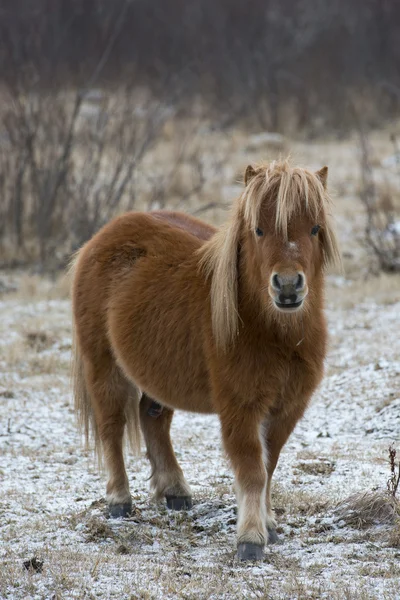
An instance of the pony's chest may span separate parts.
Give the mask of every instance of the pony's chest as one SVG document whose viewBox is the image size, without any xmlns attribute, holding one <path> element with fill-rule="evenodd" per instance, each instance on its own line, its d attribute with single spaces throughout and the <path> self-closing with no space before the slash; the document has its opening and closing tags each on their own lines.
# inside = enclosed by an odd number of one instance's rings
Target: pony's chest
<svg viewBox="0 0 400 600">
<path fill-rule="evenodd" d="M 307 360 L 298 352 L 294 350 L 284 350 L 277 348 L 268 351 L 263 355 L 258 355 L 257 360 L 253 361 L 254 369 L 252 378 L 253 384 L 253 393 L 255 397 L 267 397 L 274 401 L 289 394 L 296 393 L 295 390 L 300 390 L 304 387 L 308 387 L 307 383 L 316 378 L 316 373 L 322 369 L 322 360 L 320 365 L 311 363 Z"/>
</svg>

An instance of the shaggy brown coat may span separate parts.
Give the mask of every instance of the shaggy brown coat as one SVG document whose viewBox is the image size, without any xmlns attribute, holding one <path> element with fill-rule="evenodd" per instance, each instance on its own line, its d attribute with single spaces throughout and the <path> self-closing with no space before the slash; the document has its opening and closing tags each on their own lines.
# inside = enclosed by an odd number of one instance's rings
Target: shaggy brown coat
<svg viewBox="0 0 400 600">
<path fill-rule="evenodd" d="M 190 489 L 176 460 L 168 434 L 174 409 L 219 414 L 223 442 L 235 474 L 238 503 L 238 541 L 240 558 L 251 558 L 246 548 L 261 547 L 275 538 L 275 521 L 271 504 L 271 479 L 282 448 L 322 378 L 327 336 L 323 307 L 324 266 L 341 260 L 329 215 L 329 197 L 326 191 L 326 167 L 316 174 L 284 162 L 247 168 L 244 191 L 233 207 L 230 220 L 218 230 L 197 219 L 176 212 L 126 213 L 106 225 L 80 250 L 74 266 L 73 307 L 75 330 L 75 402 L 88 438 L 91 423 L 98 448 L 103 448 L 109 473 L 107 495 L 112 514 L 122 514 L 132 506 L 123 456 L 123 434 L 125 429 L 134 443 L 138 441 L 140 423 L 152 469 L 151 484 L 156 496 L 191 498 Z M 273 290 L 273 274 L 294 279 L 299 272 L 304 282 L 301 309 L 294 311 L 278 310 Z M 154 399 L 165 408 L 157 419 L 151 416 L 149 408 Z M 315 225 L 321 226 L 317 235 L 313 234 Z"/>
</svg>

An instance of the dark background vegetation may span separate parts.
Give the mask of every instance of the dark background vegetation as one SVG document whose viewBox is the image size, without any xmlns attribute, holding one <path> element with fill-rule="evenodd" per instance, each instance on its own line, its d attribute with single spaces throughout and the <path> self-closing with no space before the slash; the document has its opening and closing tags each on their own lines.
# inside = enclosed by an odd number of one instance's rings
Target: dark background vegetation
<svg viewBox="0 0 400 600">
<path fill-rule="evenodd" d="M 367 136 L 369 128 L 385 126 L 400 113 L 400 1 L 381 0 L 0 0 L 0 266 L 34 264 L 46 269 L 64 266 L 68 257 L 114 215 L 128 209 L 170 207 L 188 209 L 190 202 L 210 206 L 221 200 L 217 197 L 199 196 L 226 160 L 210 142 L 212 131 L 227 138 L 237 128 L 248 133 L 275 132 L 309 138 L 333 136 L 344 137 L 355 131 L 360 135 L 362 184 L 360 197 L 367 210 L 366 238 L 384 271 L 400 271 L 400 235 L 393 203 L 386 200 L 382 218 L 380 193 L 374 182 Z M 181 168 L 191 171 L 191 185 L 179 189 L 175 179 Z M 169 162 L 160 164 L 161 146 Z M 190 131 L 194 123 L 199 124 L 196 136 Z M 396 154 L 399 145 L 393 136 Z"/>
<path fill-rule="evenodd" d="M 110 39 L 115 37 L 97 83 L 111 87 L 121 83 L 148 86 L 161 93 L 165 88 L 165 79 L 171 79 L 188 101 L 186 108 L 190 108 L 190 99 L 199 94 L 211 110 L 225 115 L 228 121 L 241 117 L 255 119 L 264 126 L 277 130 L 284 127 L 284 117 L 279 108 L 291 101 L 297 114 L 299 128 L 308 127 L 319 118 L 326 125 L 341 130 L 352 124 L 348 103 L 356 98 L 369 120 L 376 123 L 398 111 L 400 95 L 400 3 L 392 0 L 177 0 L 22 0 L 0 0 L 0 79 L 14 85 L 23 81 L 51 88 L 57 85 L 85 85 L 94 73 Z"/>
</svg>

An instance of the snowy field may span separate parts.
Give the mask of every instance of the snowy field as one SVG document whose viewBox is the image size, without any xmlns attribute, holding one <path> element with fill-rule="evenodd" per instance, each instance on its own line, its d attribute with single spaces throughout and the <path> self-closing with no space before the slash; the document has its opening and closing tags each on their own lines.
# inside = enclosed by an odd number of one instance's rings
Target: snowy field
<svg viewBox="0 0 400 600">
<path fill-rule="evenodd" d="M 362 222 L 361 211 L 346 204 L 346 196 L 354 193 L 346 173 L 342 173 L 338 223 L 345 250 L 346 275 L 330 274 L 327 284 L 327 311 L 330 333 L 330 349 L 326 365 L 326 376 L 310 408 L 285 447 L 276 472 L 273 496 L 279 524 L 280 544 L 268 547 L 262 564 L 239 564 L 235 557 L 236 504 L 232 486 L 232 474 L 221 447 L 218 420 L 214 417 L 176 413 L 172 435 L 177 456 L 194 493 L 193 510 L 175 514 L 152 502 L 148 490 L 149 465 L 145 457 L 126 457 L 135 512 L 130 520 L 121 521 L 106 519 L 105 475 L 98 471 L 92 453 L 85 450 L 75 423 L 69 378 L 70 347 L 70 310 L 67 285 L 64 280 L 51 281 L 16 273 L 0 273 L 0 598 L 23 599 L 242 599 L 400 599 L 400 523 L 388 500 L 387 481 L 390 475 L 388 449 L 393 442 L 400 454 L 400 277 L 366 277 L 364 270 L 365 254 L 357 240 Z M 23 563 L 35 558 L 34 568 L 26 569 Z M 311 160 L 319 159 L 322 149 L 315 148 Z"/>
<path fill-rule="evenodd" d="M 164 506 L 152 504 L 146 487 L 150 469 L 145 458 L 127 458 L 135 509 L 133 519 L 122 522 L 106 520 L 104 499 L 105 477 L 97 471 L 91 454 L 84 451 L 75 424 L 69 384 L 69 300 L 57 298 L 57 287 L 36 285 L 30 294 L 4 296 L 1 302 L 0 461 L 1 490 L 0 509 L 0 598 L 395 598 L 400 597 L 400 529 L 384 514 L 357 524 L 338 513 L 338 502 L 357 492 L 385 492 L 389 471 L 387 446 L 400 438 L 400 345 L 398 335 L 400 301 L 381 305 L 371 300 L 353 308 L 328 308 L 332 347 L 327 361 L 327 375 L 305 418 L 300 422 L 283 453 L 276 475 L 274 495 L 282 544 L 268 548 L 263 564 L 242 566 L 235 559 L 235 500 L 232 490 L 232 475 L 221 448 L 217 418 L 178 413 L 172 430 L 177 454 L 194 492 L 194 509 L 186 513 L 169 513 Z M 22 563 L 34 557 L 43 562 L 42 573 L 28 572 Z M 330 285 L 332 293 L 341 294 L 343 282 L 334 278 Z"/>
</svg>

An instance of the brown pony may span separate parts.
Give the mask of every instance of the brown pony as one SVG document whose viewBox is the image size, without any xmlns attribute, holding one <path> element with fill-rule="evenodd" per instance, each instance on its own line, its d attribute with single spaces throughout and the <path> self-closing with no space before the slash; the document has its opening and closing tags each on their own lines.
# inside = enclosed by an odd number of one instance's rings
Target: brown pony
<svg viewBox="0 0 400 600">
<path fill-rule="evenodd" d="M 324 267 L 341 261 L 329 214 L 330 201 L 326 190 L 327 166 L 316 173 L 281 162 L 246 168 L 244 192 L 234 204 L 229 221 L 218 230 L 187 215 L 166 212 L 126 213 L 103 227 L 79 252 L 74 266 L 73 305 L 75 332 L 75 402 L 88 439 L 90 426 L 94 432 L 96 448 L 103 448 L 108 472 L 107 497 L 111 517 L 126 516 L 133 508 L 123 458 L 123 430 L 137 446 L 141 428 L 152 468 L 151 485 L 157 498 L 166 497 L 169 508 L 181 509 L 191 507 L 191 490 L 174 455 L 169 432 L 174 409 L 219 414 L 223 442 L 235 475 L 238 509 L 237 539 L 239 559 L 261 559 L 265 543 L 276 541 L 276 523 L 271 503 L 271 480 L 281 450 L 322 378 L 327 336 L 323 307 Z"/>
</svg>

